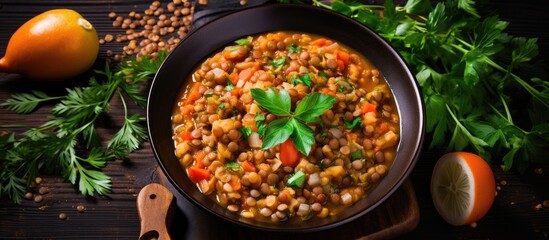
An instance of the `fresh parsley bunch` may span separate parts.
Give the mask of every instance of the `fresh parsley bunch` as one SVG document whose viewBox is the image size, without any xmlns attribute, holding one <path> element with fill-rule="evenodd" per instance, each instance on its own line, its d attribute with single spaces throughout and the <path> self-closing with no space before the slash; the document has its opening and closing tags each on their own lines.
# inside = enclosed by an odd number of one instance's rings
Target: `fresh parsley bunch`
<svg viewBox="0 0 549 240">
<path fill-rule="evenodd" d="M 33 180 L 41 173 L 60 175 L 73 184 L 77 185 L 81 193 L 86 196 L 92 196 L 96 193 L 102 195 L 109 193 L 111 186 L 111 178 L 101 171 L 110 159 L 127 159 L 130 153 L 136 150 L 147 137 L 147 130 L 141 123 L 145 119 L 137 114 L 130 116 L 127 110 L 126 100 L 130 98 L 143 108 L 146 104 L 146 98 L 142 92 L 144 84 L 155 74 L 167 53 L 162 51 L 157 59 L 152 59 L 145 57 L 139 60 L 133 59 L 120 63 L 118 72 L 111 72 L 107 64 L 104 71 L 95 71 L 101 80 L 91 77 L 88 86 L 69 88 L 66 95 L 53 97 L 37 90 L 26 93 L 14 94 L 11 98 L 0 104 L 1 106 L 21 114 L 29 114 L 43 103 L 55 101 L 55 106 L 51 109 L 50 119 L 39 127 L 32 128 L 22 134 L 19 138 L 13 133 L 5 134 L 0 136 L 0 196 L 7 196 L 18 204 L 27 190 L 28 183 Z M 117 97 L 121 100 L 124 111 L 124 121 L 122 125 L 109 141 L 107 146 L 102 146 L 102 140 L 97 131 L 98 124 L 108 113 L 111 107 L 110 102 L 113 97 Z"/>
<path fill-rule="evenodd" d="M 395 6 L 392 0 L 385 1 L 384 5 L 367 5 L 354 1 L 335 0 L 329 4 L 314 0 L 316 5 L 344 14 L 370 27 L 391 43 L 394 48 L 398 50 L 415 73 L 426 107 L 427 131 L 431 136 L 430 148 L 446 147 L 446 151 L 473 150 L 489 161 L 494 158 L 501 159 L 505 170 L 510 170 L 514 165 L 519 172 L 524 173 L 530 163 L 549 164 L 549 82 L 541 78 L 545 73 L 532 62 L 538 53 L 537 40 L 511 36 L 504 32 L 509 22 L 502 21 L 495 16 L 480 17 L 472 0 L 439 1 L 435 6 L 429 0 L 410 0 L 403 6 Z M 523 122 L 514 121 L 522 118 L 527 121 Z"/>
</svg>

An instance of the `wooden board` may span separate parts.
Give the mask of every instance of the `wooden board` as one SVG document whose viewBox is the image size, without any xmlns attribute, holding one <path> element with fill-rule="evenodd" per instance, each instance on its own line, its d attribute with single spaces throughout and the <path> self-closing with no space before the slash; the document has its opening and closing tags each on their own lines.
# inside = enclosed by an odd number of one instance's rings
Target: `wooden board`
<svg viewBox="0 0 549 240">
<path fill-rule="evenodd" d="M 399 189 L 384 202 L 372 211 L 350 222 L 343 225 L 319 232 L 296 234 L 288 234 L 268 232 L 251 229 L 239 226 L 214 217 L 195 206 L 178 193 L 168 180 L 164 176 L 159 169 L 161 182 L 165 186 L 173 193 L 177 200 L 177 208 L 170 231 L 172 238 L 179 239 L 298 239 L 302 240 L 315 239 L 339 239 L 343 236 L 347 239 L 392 239 L 403 235 L 413 230 L 419 222 L 420 218 L 420 213 L 415 193 L 412 183 L 408 178 Z"/>
</svg>

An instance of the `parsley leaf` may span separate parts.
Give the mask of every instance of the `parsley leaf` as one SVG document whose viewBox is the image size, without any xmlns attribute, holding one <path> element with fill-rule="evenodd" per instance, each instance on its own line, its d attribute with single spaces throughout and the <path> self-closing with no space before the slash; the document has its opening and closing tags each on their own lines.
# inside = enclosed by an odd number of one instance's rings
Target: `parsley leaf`
<svg viewBox="0 0 549 240">
<path fill-rule="evenodd" d="M 271 87 L 264 91 L 260 89 L 255 88 L 250 90 L 251 93 L 254 100 L 256 100 L 259 104 L 270 112 L 276 115 L 281 116 L 286 116 L 290 115 L 291 101 L 290 97 L 287 91 L 283 89 L 278 93 Z"/>
<path fill-rule="evenodd" d="M 300 169 L 299 171 L 289 177 L 286 184 L 291 187 L 295 189 L 300 188 L 303 184 L 305 179 L 305 175 Z"/>
<path fill-rule="evenodd" d="M 310 87 L 312 86 L 312 79 L 308 73 L 307 73 L 303 75 L 292 75 L 290 78 L 290 83 L 295 86 L 296 85 L 300 84 L 304 84 L 305 86 Z"/>
<path fill-rule="evenodd" d="M 265 115 L 261 114 L 262 113 L 257 113 L 254 118 L 255 125 L 257 126 L 258 132 L 259 135 L 262 136 L 265 134 Z"/>
<path fill-rule="evenodd" d="M 298 44 L 292 43 L 289 46 L 288 53 L 299 53 L 301 50 L 301 46 L 296 45 Z"/>
<path fill-rule="evenodd" d="M 252 133 L 252 128 L 248 126 L 249 127 L 240 127 L 239 130 L 241 133 L 244 139 L 248 138 Z"/>
<path fill-rule="evenodd" d="M 239 45 L 240 46 L 242 46 L 250 44 L 253 39 L 251 39 L 251 37 L 249 38 L 244 38 L 236 40 L 235 43 Z"/>
<path fill-rule="evenodd" d="M 54 100 L 60 99 L 62 97 L 51 97 L 44 93 L 43 92 L 34 90 L 30 93 L 22 93 L 14 94 L 11 98 L 0 104 L 0 106 L 5 107 L 8 109 L 17 113 L 24 114 L 32 112 L 40 103 L 49 101 Z"/>
<path fill-rule="evenodd" d="M 117 72 L 112 72 L 108 64 L 103 71 L 97 70 L 90 79 L 87 86 L 81 86 L 66 89 L 67 93 L 63 96 L 51 97 L 39 91 L 32 91 L 31 93 L 15 94 L 0 105 L 17 113 L 31 113 L 43 102 L 55 102 L 48 121 L 37 127 L 30 128 L 19 136 L 8 134 L 6 138 L 0 136 L 0 196 L 7 196 L 15 202 L 20 202 L 31 181 L 42 172 L 63 176 L 65 180 L 75 185 L 84 196 L 103 195 L 110 193 L 111 178 L 100 170 L 110 161 L 119 158 L 127 158 L 130 153 L 138 149 L 140 145 L 147 137 L 146 129 L 140 123 L 145 119 L 138 115 L 128 116 L 126 98 L 132 99 L 139 107 L 146 107 L 146 97 L 143 93 L 143 86 L 154 76 L 167 55 L 166 51 L 160 51 L 158 57 L 153 59 L 144 55 L 139 60 L 135 58 L 119 63 Z M 97 131 L 97 123 L 102 120 L 111 108 L 110 101 L 115 97 L 119 97 L 124 111 L 124 122 L 105 147 L 104 147 Z"/>
<path fill-rule="evenodd" d="M 344 124 L 345 125 L 347 129 L 351 129 L 355 127 L 361 127 L 363 123 L 362 124 L 362 119 L 359 117 L 356 118 L 352 120 L 354 121 L 350 122 L 345 119 L 347 118 L 343 118 Z"/>
<path fill-rule="evenodd" d="M 330 95 L 318 93 L 319 92 L 312 92 L 314 93 L 307 94 L 301 101 L 297 106 L 295 110 L 295 117 L 302 120 L 306 122 L 313 122 L 317 120 L 320 115 L 333 106 L 336 101 L 336 98 Z"/>
<path fill-rule="evenodd" d="M 255 88 L 250 90 L 254 99 L 258 102 L 260 106 L 281 118 L 275 120 L 267 125 L 262 148 L 267 149 L 276 146 L 291 137 L 297 149 L 304 155 L 308 155 L 314 142 L 314 131 L 305 123 L 317 121 L 320 115 L 333 106 L 337 98 L 330 95 L 314 92 L 307 95 L 303 98 L 297 106 L 294 113 L 291 113 L 291 100 L 289 95 L 286 90 L 282 89 L 278 93 L 272 88 L 265 90 Z"/>
<path fill-rule="evenodd" d="M 235 88 L 231 81 L 227 79 L 226 84 L 225 90 L 227 91 L 231 91 L 235 89 Z"/>
<path fill-rule="evenodd" d="M 289 138 L 295 128 L 294 123 L 290 122 L 288 118 L 281 118 L 270 122 L 266 129 L 266 130 L 262 147 L 264 149 L 268 149 L 273 147 L 283 142 Z"/>
</svg>

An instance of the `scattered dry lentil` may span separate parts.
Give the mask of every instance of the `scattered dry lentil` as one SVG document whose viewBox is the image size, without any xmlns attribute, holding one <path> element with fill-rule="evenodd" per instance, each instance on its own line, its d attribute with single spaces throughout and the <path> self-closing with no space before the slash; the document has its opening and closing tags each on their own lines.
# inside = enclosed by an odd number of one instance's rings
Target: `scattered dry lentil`
<svg viewBox="0 0 549 240">
<path fill-rule="evenodd" d="M 66 213 L 62 212 L 59 214 L 59 219 L 62 220 L 66 220 L 68 217 Z"/>
<path fill-rule="evenodd" d="M 549 200 L 544 200 L 542 204 L 543 204 L 544 207 L 549 208 Z"/>
<path fill-rule="evenodd" d="M 32 192 L 27 192 L 24 196 L 25 199 L 29 200 L 33 199 L 34 195 Z"/>
<path fill-rule="evenodd" d="M 45 186 L 41 186 L 38 190 L 38 193 L 43 195 L 49 193 L 49 188 Z"/>
<path fill-rule="evenodd" d="M 470 227 L 474 229 L 475 227 L 476 229 L 478 225 L 477 222 L 474 222 L 470 224 Z"/>
<path fill-rule="evenodd" d="M 43 196 L 41 195 L 35 195 L 34 200 L 34 202 L 38 203 L 43 201 Z"/>
<path fill-rule="evenodd" d="M 542 204 L 540 203 L 538 204 L 536 204 L 534 208 L 536 210 L 541 210 L 542 208 Z"/>
<path fill-rule="evenodd" d="M 132 11 L 127 16 L 123 16 L 115 12 L 111 12 L 107 15 L 112 21 L 112 27 L 124 29 L 125 33 L 114 36 L 111 34 L 107 34 L 100 40 L 100 44 L 106 44 L 113 41 L 127 44 L 123 47 L 121 52 L 111 50 L 107 50 L 106 55 L 108 59 L 117 62 L 121 61 L 125 57 L 135 55 L 138 59 L 143 56 L 149 56 L 154 59 L 159 51 L 171 51 L 187 34 L 192 22 L 192 17 L 194 10 L 193 1 L 187 0 L 173 0 L 172 2 L 166 3 L 164 7 L 160 1 L 154 1 L 150 4 L 148 9 L 144 10 L 142 14 Z"/>
<path fill-rule="evenodd" d="M 86 207 L 83 205 L 79 205 L 76 207 L 77 211 L 77 212 L 82 213 L 86 211 Z"/>
</svg>

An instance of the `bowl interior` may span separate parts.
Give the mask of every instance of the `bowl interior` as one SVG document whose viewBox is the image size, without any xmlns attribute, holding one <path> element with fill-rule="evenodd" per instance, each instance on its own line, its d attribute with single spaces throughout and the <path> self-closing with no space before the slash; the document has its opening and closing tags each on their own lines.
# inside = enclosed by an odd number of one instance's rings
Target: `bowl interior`
<svg viewBox="0 0 549 240">
<path fill-rule="evenodd" d="M 312 231 L 336 226 L 354 219 L 368 212 L 377 206 L 398 188 L 411 172 L 420 152 L 424 134 L 424 107 L 414 77 L 402 59 L 388 43 L 368 28 L 346 17 L 334 12 L 306 5 L 273 4 L 250 8 L 233 13 L 208 23 L 187 36 L 169 55 L 154 78 L 149 94 L 147 114 L 150 139 L 155 154 L 160 166 L 169 180 L 179 192 L 191 202 L 208 212 L 235 223 L 253 228 L 276 231 Z M 233 41 L 243 37 L 278 30 L 306 32 L 325 36 L 340 42 L 361 53 L 381 70 L 394 94 L 401 120 L 401 137 L 395 160 L 388 174 L 367 198 L 358 202 L 340 214 L 323 219 L 297 224 L 271 224 L 244 219 L 220 206 L 198 191 L 197 187 L 188 178 L 175 155 L 170 116 L 175 102 L 180 90 L 186 83 L 188 76 L 200 62 Z"/>
</svg>

